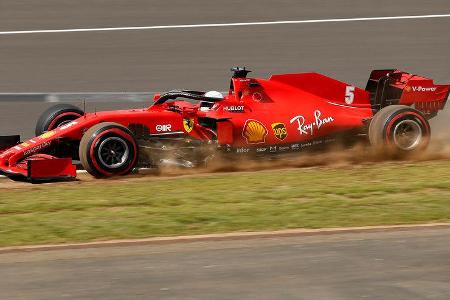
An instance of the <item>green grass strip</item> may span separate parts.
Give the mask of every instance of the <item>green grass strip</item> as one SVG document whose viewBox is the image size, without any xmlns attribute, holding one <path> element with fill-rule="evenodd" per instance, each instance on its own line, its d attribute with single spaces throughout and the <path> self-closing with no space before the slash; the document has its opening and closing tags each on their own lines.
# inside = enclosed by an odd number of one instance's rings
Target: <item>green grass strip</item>
<svg viewBox="0 0 450 300">
<path fill-rule="evenodd" d="M 294 228 L 317 228 L 421 223 L 450 221 L 450 161 L 433 161 L 409 164 L 389 163 L 360 166 L 355 167 L 291 169 L 252 172 L 203 175 L 163 179 L 148 177 L 124 182 L 115 180 L 84 183 L 37 185 L 20 189 L 3 188 L 0 180 L 0 246 L 52 243 L 79 242 L 84 241 L 227 232 L 271 230 Z"/>
</svg>

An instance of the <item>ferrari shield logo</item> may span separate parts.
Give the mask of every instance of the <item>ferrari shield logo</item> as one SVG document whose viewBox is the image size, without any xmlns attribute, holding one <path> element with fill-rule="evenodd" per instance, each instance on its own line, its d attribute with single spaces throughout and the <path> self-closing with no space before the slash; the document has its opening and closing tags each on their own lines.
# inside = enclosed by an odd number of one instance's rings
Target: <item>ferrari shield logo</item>
<svg viewBox="0 0 450 300">
<path fill-rule="evenodd" d="M 188 118 L 190 119 L 183 119 L 183 125 L 186 132 L 189 133 L 193 130 L 194 126 L 194 119 Z"/>
<path fill-rule="evenodd" d="M 242 134 L 246 139 L 248 144 L 255 144 L 264 143 L 267 135 L 268 134 L 267 130 L 264 125 L 260 122 L 256 120 L 247 120 L 243 129 L 243 133 Z"/>
<path fill-rule="evenodd" d="M 287 130 L 284 123 L 274 123 L 270 126 L 272 126 L 273 132 L 276 138 L 280 140 L 284 140 L 287 136 Z"/>
</svg>

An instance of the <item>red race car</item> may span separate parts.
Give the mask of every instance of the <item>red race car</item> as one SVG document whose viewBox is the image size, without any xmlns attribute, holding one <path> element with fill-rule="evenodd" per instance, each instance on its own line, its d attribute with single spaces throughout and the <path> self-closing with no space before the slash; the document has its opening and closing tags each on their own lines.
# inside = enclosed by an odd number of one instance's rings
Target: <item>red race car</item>
<svg viewBox="0 0 450 300">
<path fill-rule="evenodd" d="M 233 73 L 228 94 L 223 96 L 220 92 L 183 91 L 172 91 L 154 96 L 154 104 L 147 108 L 127 110 L 86 113 L 74 106 L 63 104 L 54 106 L 42 114 L 36 125 L 36 137 L 24 142 L 17 136 L 0 137 L 0 173 L 14 179 L 34 181 L 73 178 L 77 175 L 73 160 L 79 160 L 84 169 L 97 178 L 128 174 L 138 166 L 156 167 L 163 163 L 174 163 L 188 167 L 201 165 L 219 152 L 229 155 L 251 155 L 258 156 L 297 151 L 316 146 L 322 146 L 351 136 L 352 141 L 362 137 L 377 149 L 405 154 L 425 149 L 430 139 L 430 127 L 428 121 L 444 108 L 450 89 L 450 85 L 437 85 L 430 79 L 393 69 L 372 71 L 365 90 L 317 73 L 307 73 L 274 75 L 267 79 L 247 78 L 249 71 L 244 68 L 232 68 Z"/>
</svg>

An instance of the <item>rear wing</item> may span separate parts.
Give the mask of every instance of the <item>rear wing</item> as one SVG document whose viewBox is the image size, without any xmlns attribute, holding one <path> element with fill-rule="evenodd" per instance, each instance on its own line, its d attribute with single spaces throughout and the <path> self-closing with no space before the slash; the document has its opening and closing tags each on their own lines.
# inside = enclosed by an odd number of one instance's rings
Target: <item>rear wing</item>
<svg viewBox="0 0 450 300">
<path fill-rule="evenodd" d="M 370 93 L 370 100 L 374 110 L 378 110 L 386 106 L 397 104 L 412 106 L 426 115 L 432 117 L 436 115 L 438 111 L 444 108 L 449 96 L 450 89 L 450 85 L 440 85 L 434 84 L 433 80 L 428 78 L 412 74 L 395 69 L 389 69 L 385 70 L 376 70 L 372 71 L 365 90 Z"/>
</svg>

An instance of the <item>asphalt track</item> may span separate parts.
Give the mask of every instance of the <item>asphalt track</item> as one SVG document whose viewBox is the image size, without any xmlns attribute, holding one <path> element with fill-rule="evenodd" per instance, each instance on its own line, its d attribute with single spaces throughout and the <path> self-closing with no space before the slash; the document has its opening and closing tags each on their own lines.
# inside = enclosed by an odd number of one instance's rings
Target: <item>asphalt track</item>
<svg viewBox="0 0 450 300">
<path fill-rule="evenodd" d="M 235 65 L 246 65 L 255 71 L 255 75 L 266 76 L 272 73 L 308 71 L 319 71 L 364 86 L 371 68 L 397 67 L 416 73 L 424 73 L 442 82 L 450 81 L 449 60 L 450 41 L 448 37 L 450 18 L 437 19 L 401 20 L 314 24 L 301 24 L 243 27 L 177 29 L 163 30 L 65 33 L 0 36 L 0 92 L 34 92 L 121 91 L 154 91 L 172 89 L 177 87 L 199 89 L 227 89 L 230 68 Z M 75 1 L 60 0 L 26 1 L 2 0 L 0 6 L 0 31 L 43 29 L 86 28 L 155 25 L 217 23 L 337 18 L 437 14 L 450 13 L 450 4 L 447 0 L 423 1 L 418 0 L 388 1 L 351 1 L 333 0 L 303 1 L 291 0 L 271 1 L 267 0 L 227 1 L 220 4 L 214 1 L 157 1 Z"/>
<path fill-rule="evenodd" d="M 0 288 L 3 299 L 218 299 L 346 299 L 392 299 L 399 300 L 450 299 L 450 229 L 422 229 L 417 231 L 401 231 L 374 233 L 352 233 L 329 235 L 237 240 L 229 241 L 178 243 L 174 244 L 62 250 L 0 254 Z"/>
<path fill-rule="evenodd" d="M 317 71 L 363 87 L 371 69 L 396 67 L 415 73 L 427 75 L 442 83 L 450 82 L 450 41 L 448 37 L 450 18 L 434 19 L 388 20 L 360 22 L 299 24 L 282 24 L 267 26 L 200 28 L 131 31 L 51 33 L 0 36 L 0 93 L 29 92 L 132 92 L 163 91 L 178 88 L 213 90 L 223 90 L 227 88 L 230 66 L 244 65 L 254 70 L 254 75 L 264 77 L 273 73 Z M 214 1 L 202 0 L 193 1 L 171 0 L 148 1 L 142 0 L 91 1 L 43 0 L 38 2 L 30 1 L 1 0 L 0 5 L 0 31 L 166 25 L 272 21 L 438 14 L 450 14 L 450 3 L 446 0 L 424 1 L 417 0 L 397 1 L 324 0 L 312 1 L 283 0 L 279 1 L 227 1 L 220 4 Z M 26 137 L 31 137 L 35 121 L 48 104 L 8 102 L 0 104 L 0 122 L 1 134 L 20 133 Z M 120 107 L 148 105 L 124 103 L 87 105 L 90 110 L 114 109 Z M 440 119 L 447 119 L 448 113 Z"/>
</svg>

